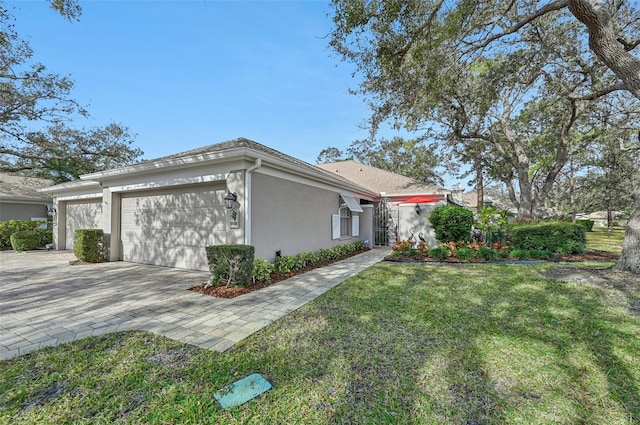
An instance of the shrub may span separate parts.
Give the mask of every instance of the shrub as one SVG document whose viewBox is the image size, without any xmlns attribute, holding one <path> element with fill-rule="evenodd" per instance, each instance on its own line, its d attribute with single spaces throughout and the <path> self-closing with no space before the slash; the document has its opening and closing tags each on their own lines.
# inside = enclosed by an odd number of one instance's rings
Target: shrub
<svg viewBox="0 0 640 425">
<path fill-rule="evenodd" d="M 275 258 L 274 263 L 275 271 L 278 273 L 289 273 L 296 270 L 296 261 L 294 257 L 289 255 L 280 256 Z"/>
<path fill-rule="evenodd" d="M 25 230 L 13 233 L 10 237 L 10 241 L 11 245 L 14 250 L 19 252 L 33 250 L 40 246 L 40 235 L 38 231 L 34 230 Z"/>
<path fill-rule="evenodd" d="M 271 278 L 271 273 L 273 273 L 275 269 L 272 263 L 265 259 L 261 258 L 255 258 L 253 264 L 253 280 L 264 281 L 269 281 Z"/>
<path fill-rule="evenodd" d="M 462 207 L 450 205 L 436 207 L 430 215 L 429 219 L 435 232 L 437 240 L 444 243 L 450 242 L 469 241 L 471 230 L 473 225 L 474 219 L 472 212 Z"/>
<path fill-rule="evenodd" d="M 254 258 L 255 248 L 250 245 L 217 245 L 205 247 L 210 270 L 212 274 L 211 281 L 205 286 L 215 286 L 225 279 L 227 286 L 248 286 L 251 284 L 254 267 Z"/>
<path fill-rule="evenodd" d="M 74 254 L 78 260 L 89 262 L 100 262 L 103 258 L 103 243 L 104 233 L 102 229 L 76 229 L 74 235 Z"/>
<path fill-rule="evenodd" d="M 11 235 L 15 233 L 20 231 L 24 231 L 35 230 L 42 222 L 37 221 L 25 220 L 10 220 L 6 221 L 0 221 L 0 247 L 11 246 Z"/>
<path fill-rule="evenodd" d="M 560 254 L 567 255 L 580 254 L 584 254 L 585 250 L 585 245 L 580 243 L 573 240 L 569 240 L 562 246 L 555 251 Z"/>
<path fill-rule="evenodd" d="M 456 256 L 461 259 L 464 260 L 468 260 L 474 257 L 476 252 L 472 249 L 468 247 L 463 247 L 456 250 Z"/>
<path fill-rule="evenodd" d="M 441 247 L 435 247 L 437 248 L 430 249 L 429 252 L 429 256 L 439 261 L 443 261 L 447 259 L 449 255 L 449 251 L 447 248 Z"/>
<path fill-rule="evenodd" d="M 577 221 L 576 219 L 576 224 L 582 225 L 585 229 L 586 232 L 592 232 L 593 226 L 594 226 L 594 222 L 593 220 L 579 219 Z"/>
<path fill-rule="evenodd" d="M 548 223 L 516 225 L 512 228 L 511 237 L 515 248 L 526 250 L 539 250 L 551 252 L 558 252 L 559 249 L 572 241 L 572 249 L 584 249 L 586 242 L 586 234 L 585 229 L 582 225 L 560 222 L 546 222 Z"/>
<path fill-rule="evenodd" d="M 488 247 L 483 247 L 478 250 L 477 255 L 480 258 L 486 261 L 494 261 L 500 258 L 498 252 Z"/>
<path fill-rule="evenodd" d="M 399 252 L 398 256 L 410 256 L 415 255 L 415 251 L 413 248 L 413 241 L 409 239 L 404 241 L 397 241 L 392 248 L 392 253 Z"/>
<path fill-rule="evenodd" d="M 528 251 L 519 249 L 514 249 L 508 252 L 508 257 L 512 259 L 525 259 L 529 257 L 529 255 Z"/>
<path fill-rule="evenodd" d="M 36 229 L 37 234 L 38 232 L 39 238 L 39 244 L 40 246 L 44 246 L 53 242 L 53 230 L 51 229 Z"/>
</svg>

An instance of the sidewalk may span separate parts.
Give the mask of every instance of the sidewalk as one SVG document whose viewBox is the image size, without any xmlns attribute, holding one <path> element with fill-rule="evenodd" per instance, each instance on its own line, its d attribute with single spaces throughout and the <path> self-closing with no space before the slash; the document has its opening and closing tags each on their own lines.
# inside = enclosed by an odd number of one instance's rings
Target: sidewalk
<svg viewBox="0 0 640 425">
<path fill-rule="evenodd" d="M 222 299 L 191 292 L 186 289 L 208 280 L 209 273 L 120 262 L 70 266 L 68 261 L 74 258 L 72 253 L 62 251 L 0 252 L 0 360 L 27 353 L 40 348 L 116 331 L 145 330 L 200 347 L 222 352 L 275 320 L 297 309 L 350 277 L 380 261 L 390 252 L 385 249 L 375 249 L 367 252 L 274 284 L 266 288 L 232 299 Z"/>
</svg>

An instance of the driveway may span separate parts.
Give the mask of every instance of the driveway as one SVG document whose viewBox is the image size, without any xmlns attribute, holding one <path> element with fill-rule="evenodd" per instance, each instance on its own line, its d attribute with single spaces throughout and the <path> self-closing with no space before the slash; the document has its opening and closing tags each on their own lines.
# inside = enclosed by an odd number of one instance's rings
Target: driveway
<svg viewBox="0 0 640 425">
<path fill-rule="evenodd" d="M 381 260 L 389 251 L 376 249 L 270 286 L 264 289 L 232 299 L 215 298 L 186 290 L 209 279 L 209 273 L 121 262 L 80 265 L 70 265 L 69 261 L 76 258 L 68 251 L 32 251 L 24 253 L 0 250 L 0 360 L 23 354 L 40 348 L 116 331 L 145 330 L 207 349 L 223 351 L 275 320 L 300 307 L 360 271 Z"/>
</svg>

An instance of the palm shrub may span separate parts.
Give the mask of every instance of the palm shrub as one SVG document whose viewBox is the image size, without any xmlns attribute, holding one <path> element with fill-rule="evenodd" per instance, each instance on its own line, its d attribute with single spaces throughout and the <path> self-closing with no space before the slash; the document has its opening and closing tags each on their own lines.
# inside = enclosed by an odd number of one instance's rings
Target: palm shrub
<svg viewBox="0 0 640 425">
<path fill-rule="evenodd" d="M 437 206 L 430 215 L 429 220 L 435 232 L 436 239 L 443 243 L 468 241 L 470 237 L 471 231 L 474 221 L 474 217 L 471 211 L 459 206 L 451 205 Z"/>
</svg>

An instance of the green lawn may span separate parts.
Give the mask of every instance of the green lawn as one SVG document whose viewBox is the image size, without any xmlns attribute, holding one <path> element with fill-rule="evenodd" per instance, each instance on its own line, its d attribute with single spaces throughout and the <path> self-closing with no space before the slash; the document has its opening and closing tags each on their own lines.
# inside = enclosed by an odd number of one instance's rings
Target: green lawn
<svg viewBox="0 0 640 425">
<path fill-rule="evenodd" d="M 0 363 L 0 423 L 24 424 L 97 423 L 335 424 L 629 424 L 640 422 L 640 318 L 636 307 L 640 302 L 638 294 L 617 292 L 542 278 L 539 272 L 554 265 L 439 265 L 382 263 L 349 280 L 305 307 L 278 321 L 224 354 L 210 352 L 146 333 L 116 334 L 51 348 Z M 211 396 L 217 389 L 254 372 L 262 373 L 273 385 L 273 390 L 240 407 L 224 412 Z"/>
<path fill-rule="evenodd" d="M 625 231 L 624 228 L 619 227 L 615 227 L 612 232 L 608 232 L 606 227 L 593 227 L 593 232 L 587 232 L 587 248 L 616 253 L 619 254 L 622 248 L 622 243 Z"/>
</svg>

